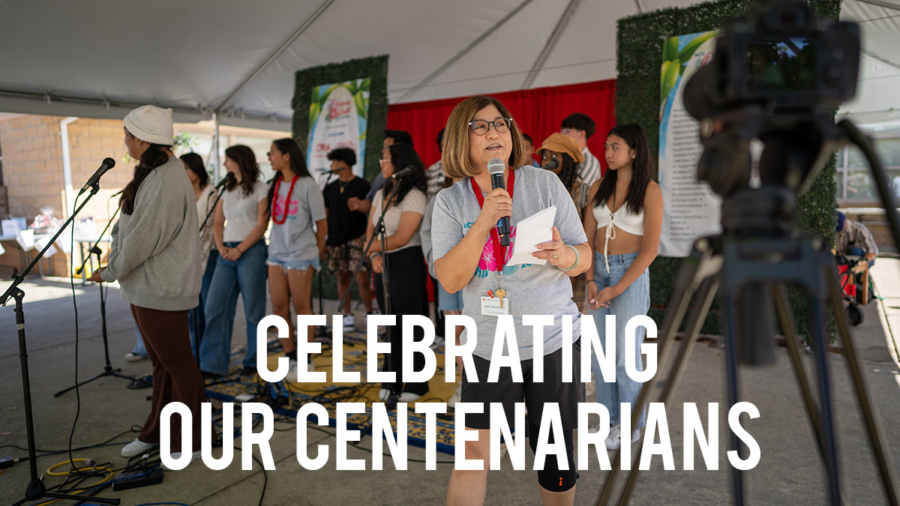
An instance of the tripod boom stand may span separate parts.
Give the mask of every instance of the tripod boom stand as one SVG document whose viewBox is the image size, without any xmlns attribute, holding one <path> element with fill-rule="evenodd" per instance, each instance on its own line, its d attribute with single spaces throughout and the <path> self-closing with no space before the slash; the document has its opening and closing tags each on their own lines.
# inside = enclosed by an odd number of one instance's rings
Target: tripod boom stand
<svg viewBox="0 0 900 506">
<path fill-rule="evenodd" d="M 385 214 L 388 206 L 393 200 L 395 194 L 399 186 L 399 181 L 396 181 L 388 198 L 383 202 L 381 215 L 377 223 L 374 227 L 374 231 L 365 248 L 363 258 L 368 258 L 368 253 L 375 238 L 380 234 L 382 250 L 383 266 L 382 282 L 383 296 L 385 303 L 384 309 L 386 314 L 391 314 L 390 294 L 389 283 L 389 262 L 387 256 L 387 243 L 384 225 Z M 353 285 L 356 281 L 357 276 L 364 262 L 360 262 L 351 277 L 351 282 L 338 308 L 338 312 L 342 312 L 344 306 L 348 301 Z M 385 404 L 388 409 L 394 409 L 397 405 L 399 381 L 394 381 L 390 387 L 390 395 Z M 387 355 L 387 365 L 388 370 L 393 370 L 393 352 Z"/>
<path fill-rule="evenodd" d="M 17 329 L 25 409 L 30 479 L 25 492 L 25 497 L 11 506 L 17 506 L 44 498 L 67 499 L 78 501 L 84 501 L 84 496 L 64 494 L 47 491 L 37 471 L 37 461 L 33 413 L 28 367 L 24 312 L 23 301 L 25 294 L 19 287 L 27 275 L 40 260 L 61 234 L 74 220 L 75 216 L 82 210 L 87 203 L 99 190 L 99 184 L 95 183 L 91 188 L 90 194 L 73 213 L 42 250 L 32 261 L 25 270 L 14 279 L 12 284 L 0 298 L 0 306 L 5 306 L 10 297 L 14 297 Z M 116 499 L 99 498 L 93 497 L 92 502 L 117 505 L 120 501 Z"/>
<path fill-rule="evenodd" d="M 97 283 L 100 289 L 101 327 L 101 333 L 104 349 L 105 365 L 102 372 L 90 378 L 55 393 L 53 397 L 58 397 L 74 389 L 104 377 L 110 376 L 136 382 L 136 378 L 120 373 L 121 369 L 112 367 L 109 356 L 109 352 L 107 328 L 106 313 L 106 296 L 108 290 L 104 290 L 103 281 Z M 96 245 L 91 248 L 90 252 L 97 256 L 98 267 L 100 264 L 102 251 Z"/>
</svg>

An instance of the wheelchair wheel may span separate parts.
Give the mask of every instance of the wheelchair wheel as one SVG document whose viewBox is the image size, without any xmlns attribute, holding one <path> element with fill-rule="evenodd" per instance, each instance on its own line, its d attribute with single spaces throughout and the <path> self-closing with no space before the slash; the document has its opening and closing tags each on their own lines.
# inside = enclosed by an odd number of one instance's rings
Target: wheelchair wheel
<svg viewBox="0 0 900 506">
<path fill-rule="evenodd" d="M 849 323 L 854 326 L 858 326 L 860 324 L 864 321 L 864 314 L 861 310 L 857 305 L 852 304 L 845 307 L 845 314 Z"/>
</svg>

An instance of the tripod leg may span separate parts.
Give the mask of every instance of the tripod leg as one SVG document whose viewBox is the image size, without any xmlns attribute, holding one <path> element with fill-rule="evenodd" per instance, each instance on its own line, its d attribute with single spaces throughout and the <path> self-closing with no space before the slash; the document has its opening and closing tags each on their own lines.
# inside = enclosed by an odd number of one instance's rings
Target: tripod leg
<svg viewBox="0 0 900 506">
<path fill-rule="evenodd" d="M 831 504 L 837 505 L 841 504 L 840 487 L 836 445 L 835 441 L 830 388 L 830 380 L 827 361 L 823 309 L 821 300 L 814 296 L 810 296 L 808 300 L 812 321 L 814 350 L 817 367 L 816 371 L 819 397 L 819 405 L 821 409 L 821 422 L 822 436 L 820 440 L 825 462 Z"/>
<path fill-rule="evenodd" d="M 783 287 L 772 284 L 770 286 L 777 315 L 786 339 L 789 356 L 792 364 L 796 379 L 800 388 L 804 403 L 818 446 L 821 456 L 825 456 L 821 445 L 822 439 L 822 431 L 818 406 L 816 404 L 804 369 L 799 350 L 797 334 L 784 295 Z"/>
<path fill-rule="evenodd" d="M 717 292 L 719 283 L 716 276 L 705 279 L 701 286 L 696 300 L 698 304 L 692 313 L 687 325 L 687 332 L 678 351 L 668 379 L 659 402 L 666 403 L 676 388 L 685 370 L 698 336 Z M 620 505 L 627 504 L 634 489 L 638 478 L 639 466 L 643 446 L 641 444 L 635 452 L 632 460 L 632 464 L 626 485 L 619 500 Z M 649 392 L 653 390 L 658 382 L 659 374 L 657 374 L 643 387 L 637 403 L 638 408 L 632 411 L 632 427 L 636 425 L 640 412 L 640 408 L 644 406 L 645 396 L 649 397 Z M 661 356 L 658 363 L 661 368 L 667 356 L 668 350 Z"/>
<path fill-rule="evenodd" d="M 849 328 L 845 319 L 839 294 L 837 290 L 838 282 L 834 270 L 823 267 L 826 273 L 829 290 L 829 299 L 836 323 L 839 337 L 844 348 L 853 383 L 856 396 L 866 424 L 870 443 L 873 449 L 882 479 L 882 486 L 890 504 L 894 506 L 900 505 L 900 500 L 896 486 L 896 477 L 888 455 L 885 450 L 886 446 L 883 432 L 878 419 L 875 415 L 866 388 L 864 379 L 850 334 Z"/>
<path fill-rule="evenodd" d="M 711 257 L 712 252 L 706 239 L 696 241 L 691 256 L 685 259 L 682 265 L 669 307 L 663 325 L 663 331 L 660 337 L 661 348 L 658 363 L 663 364 L 667 358 L 671 345 L 687 311 L 691 297 L 703 278 L 698 280 L 698 276 L 708 277 L 705 271 L 710 270 Z M 602 506 L 610 503 L 618 475 L 621 459 L 621 452 L 616 452 L 610 472 L 595 504 Z M 649 395 L 649 390 L 645 384 L 640 393 L 637 405 L 633 410 L 637 413 Z M 626 438 L 630 442 L 630 435 Z"/>
<path fill-rule="evenodd" d="M 737 302 L 731 294 L 724 297 L 723 303 L 725 314 L 725 368 L 728 405 L 733 406 L 739 402 L 738 389 L 736 342 L 735 338 L 736 334 L 735 323 L 737 319 Z M 744 504 L 744 496 L 742 471 L 732 466 L 732 486 L 735 505 L 739 506 Z M 736 452 L 739 457 L 744 458 L 745 452 L 740 440 L 732 430 L 730 436 L 731 449 Z"/>
</svg>

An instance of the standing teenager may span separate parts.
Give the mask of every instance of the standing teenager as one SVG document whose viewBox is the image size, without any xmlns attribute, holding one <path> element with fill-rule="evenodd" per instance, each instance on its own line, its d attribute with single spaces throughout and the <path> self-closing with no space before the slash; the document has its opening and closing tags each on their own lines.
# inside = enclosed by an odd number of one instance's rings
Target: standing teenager
<svg viewBox="0 0 900 506">
<path fill-rule="evenodd" d="M 265 315 L 266 299 L 266 268 L 267 248 L 263 236 L 268 225 L 267 186 L 259 180 L 260 171 L 255 155 L 248 146 L 236 145 L 225 149 L 227 171 L 235 176 L 227 185 L 222 198 L 216 206 L 214 228 L 214 238 L 219 254 L 209 290 L 209 296 L 204 309 L 206 314 L 206 327 L 200 348 L 200 367 L 207 375 L 216 376 L 229 374 L 232 334 L 238 295 L 242 298 L 246 320 L 247 350 L 242 360 L 241 375 L 250 375 L 256 372 L 257 325 Z"/>
<path fill-rule="evenodd" d="M 290 316 L 291 301 L 297 315 L 312 315 L 311 290 L 314 270 L 320 270 L 320 258 L 324 258 L 327 229 L 326 213 L 322 193 L 308 171 L 303 154 L 299 146 L 293 139 L 285 138 L 274 141 L 269 152 L 269 160 L 276 174 L 268 190 L 268 200 L 271 211 L 272 226 L 267 264 L 273 312 L 287 321 L 289 328 L 288 338 L 281 339 L 283 349 L 290 359 L 290 375 L 294 375 L 298 366 L 294 336 L 294 326 Z M 309 325 L 307 335 L 296 337 L 312 341 L 316 329 Z M 298 364 L 306 370 L 312 370 L 311 356 L 304 364 Z"/>
<path fill-rule="evenodd" d="M 147 105 L 134 110 L 125 117 L 125 144 L 130 156 L 138 161 L 133 178 L 124 189 L 120 201 L 121 217 L 112 230 L 112 241 L 107 268 L 94 272 L 91 281 L 119 281 L 123 299 L 131 305 L 131 312 L 143 338 L 153 369 L 151 410 L 137 438 L 121 450 L 123 457 L 137 456 L 160 444 L 161 411 L 170 402 L 184 403 L 191 411 L 192 461 L 199 457 L 202 440 L 200 404 L 207 401 L 203 380 L 191 353 L 188 326 L 188 311 L 196 306 L 200 288 L 200 253 L 196 201 L 182 163 L 172 152 L 173 136 L 172 110 Z M 172 431 L 169 443 L 173 458 L 181 458 L 181 416 L 175 415 L 172 420 Z"/>
<path fill-rule="evenodd" d="M 614 127 L 607 136 L 606 149 L 607 173 L 594 184 L 589 197 L 590 207 L 584 214 L 584 228 L 595 251 L 593 269 L 587 272 L 588 313 L 594 316 L 601 342 L 605 344 L 605 315 L 616 315 L 616 378 L 603 378 L 595 356 L 592 363 L 597 400 L 609 410 L 611 427 L 606 443 L 608 449 L 617 449 L 621 445 L 620 422 L 620 403 L 632 403 L 632 410 L 643 385 L 627 376 L 625 366 L 625 327 L 632 317 L 646 314 L 649 308 L 649 267 L 658 254 L 663 214 L 663 201 L 660 187 L 652 180 L 654 169 L 646 135 L 638 124 L 627 124 Z M 634 343 L 635 369 L 644 371 L 640 351 L 644 328 L 639 328 L 640 336 Z M 629 441 L 636 441 L 645 420 L 644 409 L 641 413 L 638 424 L 634 427 Z"/>
</svg>

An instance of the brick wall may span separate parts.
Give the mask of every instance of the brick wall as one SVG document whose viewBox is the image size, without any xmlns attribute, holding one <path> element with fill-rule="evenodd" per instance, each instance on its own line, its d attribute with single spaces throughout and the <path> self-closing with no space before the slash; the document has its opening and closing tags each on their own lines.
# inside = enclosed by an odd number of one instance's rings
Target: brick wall
<svg viewBox="0 0 900 506">
<path fill-rule="evenodd" d="M 25 115 L 0 121 L 0 141 L 3 147 L 4 162 L 3 166 L 4 182 L 8 189 L 11 215 L 26 218 L 29 224 L 42 208 L 50 207 L 54 216 L 63 221 L 67 217 L 60 128 L 62 117 Z M 117 206 L 116 198 L 108 203 L 108 198 L 130 181 L 133 170 L 133 162 L 126 164 L 123 160 L 125 154 L 123 124 L 122 120 L 103 120 L 79 118 L 68 125 L 73 190 L 75 194 L 99 166 L 104 158 L 112 157 L 118 165 L 106 174 L 101 182 L 101 190 L 79 214 L 79 220 L 91 216 L 95 224 L 95 235 L 100 232 Z M 43 265 L 45 274 L 66 276 L 68 272 L 68 260 L 65 254 L 59 253 Z M 7 243 L 7 253 L 0 257 L 0 265 L 21 265 L 20 253 Z M 77 253 L 75 257 L 76 264 L 80 258 Z M 29 260 L 35 252 L 28 254 Z"/>
</svg>

